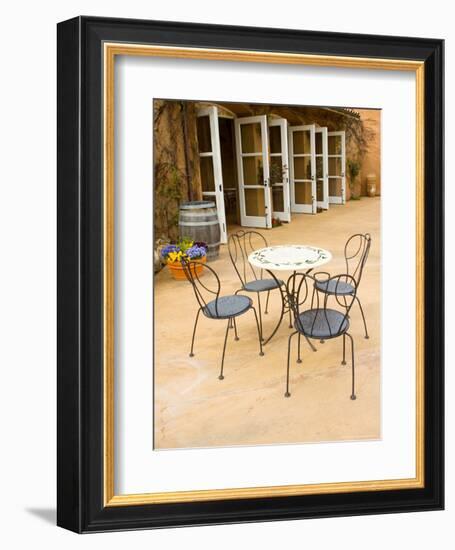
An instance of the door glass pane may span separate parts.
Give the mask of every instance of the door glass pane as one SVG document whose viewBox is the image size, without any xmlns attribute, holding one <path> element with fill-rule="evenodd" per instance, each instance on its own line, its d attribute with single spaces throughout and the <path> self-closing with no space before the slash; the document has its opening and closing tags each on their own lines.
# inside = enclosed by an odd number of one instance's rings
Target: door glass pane
<svg viewBox="0 0 455 550">
<path fill-rule="evenodd" d="M 310 131 L 293 131 L 293 144 L 294 154 L 310 154 L 311 152 Z"/>
<path fill-rule="evenodd" d="M 279 126 L 270 126 L 269 129 L 270 151 L 272 153 L 281 153 L 282 149 L 281 148 L 281 127 Z"/>
<path fill-rule="evenodd" d="M 256 153 L 262 151 L 261 128 L 261 123 L 254 123 L 252 124 L 241 124 L 241 137 L 242 153 Z"/>
<path fill-rule="evenodd" d="M 283 179 L 282 157 L 281 156 L 277 157 L 270 157 L 270 181 L 271 185 L 278 183 L 282 183 Z"/>
<path fill-rule="evenodd" d="M 272 188 L 272 189 L 273 211 L 280 212 L 284 212 L 284 198 L 283 187 L 281 186 L 276 186 Z"/>
<path fill-rule="evenodd" d="M 294 158 L 294 179 L 311 179 L 311 157 L 298 157 Z"/>
<path fill-rule="evenodd" d="M 245 208 L 247 216 L 265 216 L 265 198 L 263 189 L 244 189 L 245 197 Z"/>
<path fill-rule="evenodd" d="M 342 153 L 341 148 L 341 136 L 328 136 L 328 154 L 340 154 Z"/>
<path fill-rule="evenodd" d="M 316 157 L 316 178 L 322 178 L 323 176 L 323 157 Z"/>
<path fill-rule="evenodd" d="M 311 182 L 295 182 L 295 204 L 312 204 Z"/>
<path fill-rule="evenodd" d="M 199 149 L 199 152 L 211 152 L 211 140 L 210 123 L 209 116 L 202 116 L 197 118 L 197 133 Z"/>
<path fill-rule="evenodd" d="M 243 167 L 244 185 L 264 185 L 263 167 L 262 156 L 257 156 L 255 157 L 243 157 L 242 159 Z"/>
<path fill-rule="evenodd" d="M 316 134 L 315 132 L 315 140 L 316 154 L 323 154 L 323 144 L 322 137 L 323 137 L 321 132 L 317 132 Z"/>
<path fill-rule="evenodd" d="M 342 165 L 342 159 L 340 158 L 334 157 L 336 158 L 329 158 L 329 174 L 332 176 L 341 176 L 342 174 L 342 169 L 341 171 Z"/>
<path fill-rule="evenodd" d="M 215 191 L 215 184 L 212 157 L 200 157 L 200 164 L 201 178 L 202 188 L 203 192 Z"/>
<path fill-rule="evenodd" d="M 342 179 L 340 178 L 334 178 L 330 177 L 329 180 L 329 195 L 332 196 L 341 196 L 342 194 Z"/>
<path fill-rule="evenodd" d="M 316 187 L 317 201 L 320 202 L 324 201 L 323 182 L 323 180 L 317 180 L 316 185 Z"/>
</svg>

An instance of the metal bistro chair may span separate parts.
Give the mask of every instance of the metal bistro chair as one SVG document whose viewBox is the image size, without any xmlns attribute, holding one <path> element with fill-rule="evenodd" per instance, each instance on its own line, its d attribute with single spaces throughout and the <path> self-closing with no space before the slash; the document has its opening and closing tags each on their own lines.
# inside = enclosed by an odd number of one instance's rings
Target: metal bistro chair
<svg viewBox="0 0 455 550">
<path fill-rule="evenodd" d="M 313 309 L 314 295 L 311 300 L 312 304 L 311 308 L 301 311 L 309 295 L 309 287 L 317 283 L 321 273 L 311 275 L 304 273 L 294 273 L 289 279 L 286 287 L 289 303 L 293 313 L 295 331 L 288 338 L 288 349 L 285 397 L 290 397 L 289 382 L 291 343 L 292 337 L 298 334 L 298 357 L 297 362 L 301 364 L 300 347 L 301 335 L 311 339 L 326 340 L 343 336 L 343 357 L 342 364 L 346 365 L 346 336 L 351 340 L 352 367 L 352 382 L 351 399 L 355 401 L 355 375 L 354 342 L 352 336 L 348 333 L 349 327 L 349 313 L 356 296 L 357 283 L 351 275 L 344 274 L 326 278 L 325 281 L 333 290 L 330 294 L 326 293 L 321 299 L 323 303 L 319 303 L 320 294 L 316 293 L 316 307 Z M 352 292 L 347 295 L 341 291 L 346 283 L 352 286 Z M 332 299 L 332 306 L 341 306 L 343 312 L 328 306 L 329 299 Z"/>
<path fill-rule="evenodd" d="M 262 340 L 264 340 L 263 333 L 262 312 L 260 294 L 267 291 L 265 314 L 268 314 L 268 307 L 270 291 L 281 288 L 285 284 L 282 280 L 270 277 L 268 278 L 263 278 L 263 270 L 255 268 L 248 262 L 248 256 L 254 251 L 268 246 L 266 239 L 261 233 L 254 231 L 245 231 L 241 230 L 229 236 L 228 247 L 230 258 L 234 268 L 240 280 L 242 287 L 235 292 L 236 296 L 241 291 L 257 293 L 258 302 L 260 331 Z"/>
<path fill-rule="evenodd" d="M 219 278 L 214 269 L 201 262 L 193 260 L 191 261 L 183 260 L 182 263 L 186 277 L 192 286 L 199 306 L 194 325 L 191 346 L 190 357 L 194 357 L 194 342 L 198 320 L 201 312 L 208 318 L 218 320 L 226 320 L 227 324 L 221 361 L 220 380 L 224 380 L 223 368 L 227 341 L 229 329 L 233 328 L 235 332 L 235 340 L 239 340 L 237 332 L 236 318 L 248 312 L 249 310 L 253 310 L 255 316 L 259 342 L 260 351 L 259 355 L 263 356 L 262 343 L 257 314 L 251 299 L 245 296 L 230 295 L 228 296 L 220 296 L 221 286 Z M 202 266 L 201 273 L 196 270 L 196 266 Z M 204 281 L 199 277 L 204 274 Z"/>
<path fill-rule="evenodd" d="M 371 244 L 371 235 L 367 233 L 365 234 L 353 234 L 347 241 L 344 250 L 344 254 L 346 265 L 346 272 L 352 276 L 356 283 L 356 288 L 358 289 L 366 262 L 368 257 Z M 334 294 L 334 284 L 330 281 L 319 281 L 315 283 L 315 289 L 320 292 L 327 294 Z M 338 294 L 348 296 L 353 294 L 354 290 L 353 286 L 347 283 L 343 283 L 339 285 Z M 359 298 L 355 292 L 355 299 L 357 300 L 363 320 L 365 332 L 365 339 L 369 338 L 366 321 L 362 306 Z"/>
</svg>

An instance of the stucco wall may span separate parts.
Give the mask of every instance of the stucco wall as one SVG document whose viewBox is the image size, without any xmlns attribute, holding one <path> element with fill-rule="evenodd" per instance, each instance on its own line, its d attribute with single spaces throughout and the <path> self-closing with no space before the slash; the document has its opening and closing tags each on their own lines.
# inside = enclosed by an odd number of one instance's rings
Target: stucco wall
<svg viewBox="0 0 455 550">
<path fill-rule="evenodd" d="M 376 185 L 376 194 L 380 196 L 381 190 L 381 110 L 375 109 L 363 109 L 365 110 L 355 109 L 360 115 L 367 130 L 370 134 L 370 138 L 368 144 L 368 149 L 363 160 L 359 179 L 360 181 L 360 195 L 367 195 L 366 177 L 370 174 L 375 173 L 377 178 Z"/>
</svg>

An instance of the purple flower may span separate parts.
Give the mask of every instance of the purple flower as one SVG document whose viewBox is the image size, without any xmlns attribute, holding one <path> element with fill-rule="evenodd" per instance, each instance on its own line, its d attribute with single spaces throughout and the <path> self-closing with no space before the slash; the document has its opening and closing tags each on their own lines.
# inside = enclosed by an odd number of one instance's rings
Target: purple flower
<svg viewBox="0 0 455 550">
<path fill-rule="evenodd" d="M 194 245 L 186 251 L 186 255 L 191 259 L 195 259 L 200 258 L 206 255 L 206 250 L 205 248 L 201 246 Z"/>
<path fill-rule="evenodd" d="M 172 252 L 178 252 L 179 248 L 179 247 L 175 245 L 170 244 L 168 245 L 167 245 L 162 249 L 161 254 L 162 258 L 166 258 L 169 253 Z"/>
</svg>

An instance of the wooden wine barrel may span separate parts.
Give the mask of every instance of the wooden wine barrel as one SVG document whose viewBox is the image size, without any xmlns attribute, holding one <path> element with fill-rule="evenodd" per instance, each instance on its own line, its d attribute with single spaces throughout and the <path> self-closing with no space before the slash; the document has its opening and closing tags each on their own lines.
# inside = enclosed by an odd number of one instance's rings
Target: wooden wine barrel
<svg viewBox="0 0 455 550">
<path fill-rule="evenodd" d="M 179 232 L 180 238 L 187 237 L 195 241 L 201 241 L 207 243 L 208 247 L 207 256 L 207 260 L 210 261 L 218 257 L 219 253 L 220 237 L 220 227 L 215 203 L 210 201 L 193 201 L 181 203 L 179 213 Z"/>
</svg>

